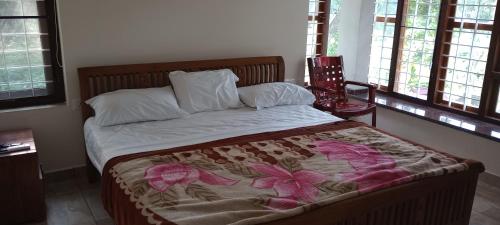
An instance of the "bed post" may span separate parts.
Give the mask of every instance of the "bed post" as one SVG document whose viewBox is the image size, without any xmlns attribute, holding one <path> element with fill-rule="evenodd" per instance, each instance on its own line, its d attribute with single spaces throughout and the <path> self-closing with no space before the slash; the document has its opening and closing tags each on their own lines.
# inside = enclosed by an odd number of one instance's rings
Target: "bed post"
<svg viewBox="0 0 500 225">
<path fill-rule="evenodd" d="M 80 94 L 81 100 L 80 105 L 82 112 L 82 127 L 85 122 L 92 114 L 92 112 L 88 105 L 86 105 L 85 101 L 90 98 L 89 81 L 87 76 L 88 76 L 86 70 L 82 69 L 78 69 L 79 76 L 80 90 Z M 87 179 L 89 183 L 94 183 L 98 181 L 100 175 L 96 168 L 93 165 L 90 160 L 86 150 L 85 149 L 86 165 L 86 171 Z"/>
</svg>

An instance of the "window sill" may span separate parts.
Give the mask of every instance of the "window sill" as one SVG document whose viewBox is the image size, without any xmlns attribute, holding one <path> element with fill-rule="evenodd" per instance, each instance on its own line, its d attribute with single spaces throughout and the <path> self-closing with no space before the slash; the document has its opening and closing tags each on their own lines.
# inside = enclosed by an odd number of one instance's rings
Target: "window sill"
<svg viewBox="0 0 500 225">
<path fill-rule="evenodd" d="M 11 113 L 28 111 L 41 110 L 45 109 L 49 109 L 58 107 L 62 106 L 66 106 L 66 103 L 59 103 L 55 104 L 51 104 L 36 106 L 31 106 L 23 107 L 8 109 L 0 109 L 0 114 L 7 113 Z"/>
<path fill-rule="evenodd" d="M 422 119 L 445 126 L 472 134 L 498 142 L 500 142 L 500 126 L 495 124 L 482 121 L 472 118 L 439 109 L 410 102 L 397 98 L 378 93 L 377 93 L 375 101 L 377 106 Z M 368 97 L 366 93 L 356 91 L 352 94 L 350 90 L 351 95 L 350 96 L 356 99 L 366 101 Z"/>
</svg>

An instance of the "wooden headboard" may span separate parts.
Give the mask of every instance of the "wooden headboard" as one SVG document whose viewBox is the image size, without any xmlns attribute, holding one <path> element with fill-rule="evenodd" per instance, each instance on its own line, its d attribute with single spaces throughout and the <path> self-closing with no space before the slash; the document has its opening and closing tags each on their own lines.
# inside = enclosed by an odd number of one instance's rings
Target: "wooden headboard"
<svg viewBox="0 0 500 225">
<path fill-rule="evenodd" d="M 120 89 L 134 89 L 141 88 L 160 87 L 170 85 L 168 74 L 173 71 L 181 70 L 187 72 L 222 69 L 231 69 L 241 80 L 236 84 L 240 87 L 273 82 L 283 82 L 285 70 L 284 62 L 282 56 L 274 56 L 270 57 L 262 57 L 193 61 L 143 64 L 107 66 L 78 68 L 80 86 L 82 115 L 84 121 L 93 115 L 93 110 L 84 101 L 103 93 L 114 91 Z"/>
</svg>

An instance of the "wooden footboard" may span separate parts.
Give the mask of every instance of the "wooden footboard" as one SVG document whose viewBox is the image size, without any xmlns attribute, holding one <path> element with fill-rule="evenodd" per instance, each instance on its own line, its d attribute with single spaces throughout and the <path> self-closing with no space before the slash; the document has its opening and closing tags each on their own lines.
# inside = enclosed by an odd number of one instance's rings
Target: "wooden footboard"
<svg viewBox="0 0 500 225">
<path fill-rule="evenodd" d="M 479 174 L 484 171 L 484 166 L 477 162 L 469 162 L 471 166 L 470 170 L 459 173 L 429 178 L 392 188 L 343 201 L 336 204 L 317 209 L 302 215 L 273 222 L 265 225 L 292 225 L 296 224 L 321 225 L 468 225 L 470 219 L 475 192 Z"/>
</svg>

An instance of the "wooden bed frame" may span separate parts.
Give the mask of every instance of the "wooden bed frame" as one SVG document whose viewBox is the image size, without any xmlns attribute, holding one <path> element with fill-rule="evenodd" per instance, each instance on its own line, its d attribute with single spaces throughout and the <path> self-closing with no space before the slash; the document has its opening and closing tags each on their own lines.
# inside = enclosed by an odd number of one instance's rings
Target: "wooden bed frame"
<svg viewBox="0 0 500 225">
<path fill-rule="evenodd" d="M 268 223 L 274 225 L 296 224 L 321 225 L 460 225 L 468 225 L 472 209 L 478 175 L 484 171 L 483 164 L 473 161 L 466 161 L 470 168 L 464 172 L 436 177 L 432 177 L 346 200 L 293 217 Z M 82 106 L 83 122 L 94 114 L 92 109 L 83 102 L 100 94 L 120 89 L 159 87 L 169 85 L 168 73 L 175 70 L 194 71 L 208 70 L 228 68 L 233 70 L 240 79 L 237 86 L 248 86 L 262 83 L 283 82 L 285 69 L 283 58 L 279 56 L 275 57 L 265 57 L 179 62 L 79 68 L 79 72 Z M 95 181 L 99 175 L 87 156 L 87 170 L 90 181 Z"/>
</svg>

